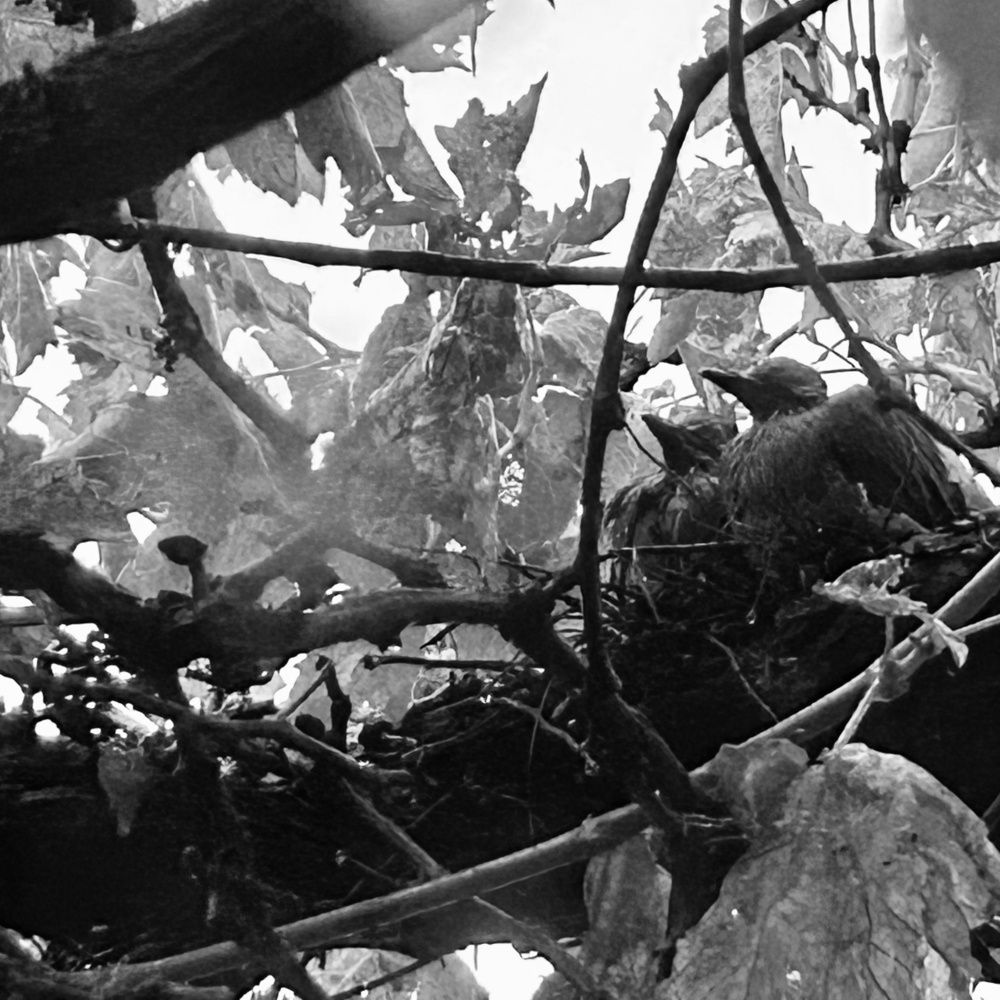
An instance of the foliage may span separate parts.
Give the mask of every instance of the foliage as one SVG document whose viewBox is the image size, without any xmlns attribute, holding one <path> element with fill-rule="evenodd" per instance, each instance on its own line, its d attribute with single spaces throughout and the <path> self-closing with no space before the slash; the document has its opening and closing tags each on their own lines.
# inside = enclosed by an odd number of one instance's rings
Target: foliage
<svg viewBox="0 0 1000 1000">
<path fill-rule="evenodd" d="M 447 158 L 447 175 L 407 117 L 407 74 L 461 69 L 491 11 L 479 4 L 330 91 L 204 153 L 204 165 L 223 179 L 233 174 L 292 205 L 323 197 L 338 176 L 349 205 L 344 229 L 376 251 L 408 253 L 405 300 L 389 304 L 358 355 L 313 328 L 309 288 L 279 279 L 262 259 L 194 237 L 167 250 L 147 238 L 114 242 L 75 233 L 3 248 L 0 319 L 12 366 L 0 369 L 0 584 L 35 603 L 30 626 L 0 632 L 0 670 L 23 699 L 0 719 L 0 741 L 16 774 L 9 788 L 28 787 L 44 721 L 80 788 L 100 859 L 118 849 L 165 860 L 163 940 L 135 937 L 143 905 L 84 942 L 71 918 L 44 921 L 53 965 L 104 965 L 143 947 L 153 956 L 213 939 L 233 940 L 300 996 L 343 983 L 342 967 L 306 978 L 272 929 L 278 918 L 306 917 L 421 880 L 534 843 L 630 798 L 670 825 L 681 814 L 695 814 L 722 869 L 765 827 L 794 866 L 813 871 L 812 827 L 854 822 L 854 799 L 826 818 L 821 793 L 803 779 L 809 810 L 784 795 L 799 770 L 753 787 L 753 760 L 712 803 L 685 774 L 716 730 L 685 738 L 662 717 L 652 725 L 600 674 L 597 656 L 583 674 L 578 549 L 588 544 L 585 469 L 595 446 L 608 322 L 562 289 L 435 273 L 426 255 L 545 268 L 589 258 L 625 218 L 629 179 L 592 180 L 585 154 L 567 207 L 538 208 L 517 175 L 545 96 L 545 76 L 495 114 L 474 99 L 457 121 L 434 130 Z M 704 691 L 737 689 L 755 714 L 718 723 L 734 742 L 795 707 L 843 679 L 834 668 L 810 686 L 752 630 L 759 616 L 786 628 L 778 602 L 724 536 L 713 463 L 722 444 L 677 470 L 642 418 L 656 413 L 685 428 L 726 409 L 698 372 L 741 365 L 794 337 L 822 361 L 845 353 L 812 289 L 801 294 L 801 314 L 785 332 L 765 329 L 762 293 L 684 287 L 658 290 L 660 315 L 645 350 L 647 370 L 667 361 L 687 371 L 627 386 L 627 411 L 599 470 L 609 556 L 600 612 L 625 689 L 646 711 L 687 683 L 680 672 L 659 692 L 649 647 L 666 635 L 677 664 L 713 664 Z M 679 994 L 689 981 L 709 983 L 727 918 L 717 907 L 702 928 L 706 952 L 677 950 L 679 979 L 663 986 L 661 956 L 710 906 L 722 877 L 700 854 L 674 885 L 682 925 L 666 920 L 661 862 L 687 835 L 665 845 L 636 839 L 592 864 L 585 888 L 589 933 L 578 961 L 541 933 L 477 897 L 436 931 L 407 925 L 398 941 L 376 924 L 364 942 L 437 956 L 458 940 L 500 936 L 546 952 L 574 987 Z M 930 414 L 966 430 L 997 406 L 995 264 L 983 270 L 839 284 L 838 296 L 863 341 L 920 390 Z M 892 233 L 881 207 L 868 237 L 826 220 L 811 200 L 803 163 L 784 135 L 793 114 L 839 115 L 857 128 L 867 151 L 892 159 L 846 57 L 808 21 L 751 54 L 744 65 L 750 120 L 793 222 L 822 262 L 857 260 Z M 788 245 L 758 178 L 747 170 L 721 81 L 693 117 L 696 138 L 726 130 L 725 152 L 676 178 L 659 211 L 647 259 L 652 267 L 764 272 L 788 263 Z M 996 238 L 992 148 L 969 141 L 963 162 L 920 176 L 893 219 L 927 249 Z M 188 165 L 130 204 L 141 225 L 222 231 L 199 168 Z M 81 29 L 13 17 L 5 4 L 4 77 L 30 57 L 38 68 L 86 42 Z M 886 579 L 845 578 L 818 593 L 893 618 L 927 606 L 899 592 L 901 559 Z M 72 369 L 61 412 L 39 410 L 45 441 L 15 431 L 30 409 L 31 367 L 59 357 Z M 964 968 L 942 884 L 922 870 L 934 914 L 921 914 L 895 944 L 912 959 L 935 920 L 950 919 L 945 978 Z M 761 837 L 722 897 L 734 914 L 767 897 L 766 837 Z M 962 870 L 973 897 L 961 920 L 985 920 L 996 897 Z M 728 43 L 727 13 L 719 7 L 703 27 L 707 53 Z M 96 539 L 104 576 L 84 570 L 66 553 Z M 679 119 L 659 93 L 652 128 L 672 135 Z M 140 0 L 144 25 L 184 5 Z M 645 773 L 674 768 L 681 804 Z M 924 85 L 913 106 L 940 116 L 948 110 Z M 829 767 L 863 767 L 881 788 L 884 765 L 868 758 Z M 178 535 L 202 541 L 191 558 L 169 555 Z M 299 857 L 271 836 L 285 814 Z M 747 954 L 771 933 L 764 920 L 748 926 Z M 768 799 L 766 820 L 740 802 L 756 790 Z M 751 4 L 748 17 L 762 25 L 779 7 Z M 99 624 L 84 640 L 65 627 L 72 620 Z M 265 370 L 249 372 L 244 344 L 252 342 Z M 746 637 L 747 672 L 726 644 Z M 685 406 L 679 386 L 691 381 L 702 406 Z M 137 513 L 151 530 L 138 542 L 127 527 Z M 527 914 L 561 925 L 542 900 Z M 268 425 L 231 382 L 264 404 Z M 436 990 L 470 991 L 450 973 Z M 787 806 L 795 837 L 773 818 Z M 13 822 L 4 834 L 31 852 Z M 777 903 L 799 913 L 792 888 Z"/>
</svg>

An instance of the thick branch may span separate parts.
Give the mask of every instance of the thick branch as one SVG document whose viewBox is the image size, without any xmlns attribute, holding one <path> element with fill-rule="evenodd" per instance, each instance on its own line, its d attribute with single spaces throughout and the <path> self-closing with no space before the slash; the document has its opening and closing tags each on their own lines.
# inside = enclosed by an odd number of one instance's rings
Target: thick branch
<svg viewBox="0 0 1000 1000">
<path fill-rule="evenodd" d="M 403 4 L 385 0 L 208 0 L 138 32 L 112 37 L 60 62 L 44 75 L 30 74 L 0 87 L 0 241 L 14 242 L 81 228 L 84 218 L 98 214 L 100 205 L 157 183 L 194 155 L 300 104 L 461 10 L 468 0 L 424 0 Z"/>
<path fill-rule="evenodd" d="M 114 638 L 118 648 L 137 667 L 152 665 L 165 678 L 199 656 L 225 663 L 255 663 L 263 659 L 291 656 L 336 643 L 363 638 L 382 648 L 399 642 L 399 633 L 408 626 L 453 622 L 494 625 L 540 665 L 579 682 L 583 668 L 571 650 L 553 631 L 547 619 L 554 599 L 542 586 L 523 591 L 499 593 L 434 589 L 401 589 L 349 597 L 339 604 L 306 613 L 296 610 L 270 610 L 251 603 L 216 597 L 195 608 L 190 619 L 177 621 L 176 607 L 141 601 L 100 574 L 81 566 L 70 553 L 64 552 L 36 533 L 0 533 L 0 587 L 11 591 L 42 590 L 64 609 L 97 624 Z"/>
</svg>

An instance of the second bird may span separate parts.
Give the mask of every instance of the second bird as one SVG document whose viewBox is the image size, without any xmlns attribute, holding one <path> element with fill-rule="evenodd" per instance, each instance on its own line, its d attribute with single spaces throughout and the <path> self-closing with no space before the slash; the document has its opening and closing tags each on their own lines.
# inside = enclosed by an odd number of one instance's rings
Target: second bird
<svg viewBox="0 0 1000 1000">
<path fill-rule="evenodd" d="M 750 412 L 754 424 L 728 446 L 721 460 L 721 486 L 735 536 L 746 544 L 753 562 L 780 570 L 792 565 L 819 564 L 820 570 L 837 571 L 877 551 L 893 537 L 940 525 L 967 515 L 967 503 L 936 442 L 911 413 L 882 401 L 869 386 L 856 386 L 829 398 L 823 378 L 808 366 L 786 358 L 768 358 L 739 373 L 705 370 L 701 375 L 737 398 Z"/>
</svg>

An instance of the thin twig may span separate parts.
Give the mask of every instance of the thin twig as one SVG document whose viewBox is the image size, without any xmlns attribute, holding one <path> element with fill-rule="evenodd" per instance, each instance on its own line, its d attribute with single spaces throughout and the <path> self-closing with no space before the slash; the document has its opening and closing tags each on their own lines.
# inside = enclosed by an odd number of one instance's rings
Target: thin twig
<svg viewBox="0 0 1000 1000">
<path fill-rule="evenodd" d="M 377 988 L 402 978 L 428 965 L 438 959 L 418 959 L 404 965 L 397 969 L 385 974 L 362 982 L 354 986 L 330 995 L 329 1000 L 348 1000 L 359 995 L 366 995 Z"/>
<path fill-rule="evenodd" d="M 297 699 L 291 700 L 279 710 L 273 718 L 278 719 L 287 719 L 305 703 L 308 699 L 320 686 L 325 680 L 329 672 L 335 668 L 334 661 L 322 655 L 319 660 L 322 664 L 315 677 Z"/>
<path fill-rule="evenodd" d="M 888 378 L 860 340 L 842 306 L 819 271 L 815 257 L 804 241 L 785 204 L 783 196 L 757 140 L 750 119 L 743 72 L 744 38 L 741 0 L 731 0 L 729 16 L 729 107 L 732 120 L 794 261 L 802 271 L 818 301 L 838 325 L 849 344 L 849 354 L 858 364 L 869 383 L 875 390 L 884 391 L 888 384 Z"/>
</svg>

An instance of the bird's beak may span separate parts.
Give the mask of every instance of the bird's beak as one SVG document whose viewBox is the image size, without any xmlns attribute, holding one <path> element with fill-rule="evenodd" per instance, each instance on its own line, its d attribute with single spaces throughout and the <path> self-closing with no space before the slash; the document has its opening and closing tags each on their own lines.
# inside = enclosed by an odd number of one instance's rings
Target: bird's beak
<svg viewBox="0 0 1000 1000">
<path fill-rule="evenodd" d="M 699 371 L 701 376 L 725 391 L 737 396 L 738 388 L 746 385 L 748 381 L 747 377 L 738 373 L 709 369 Z"/>
</svg>

